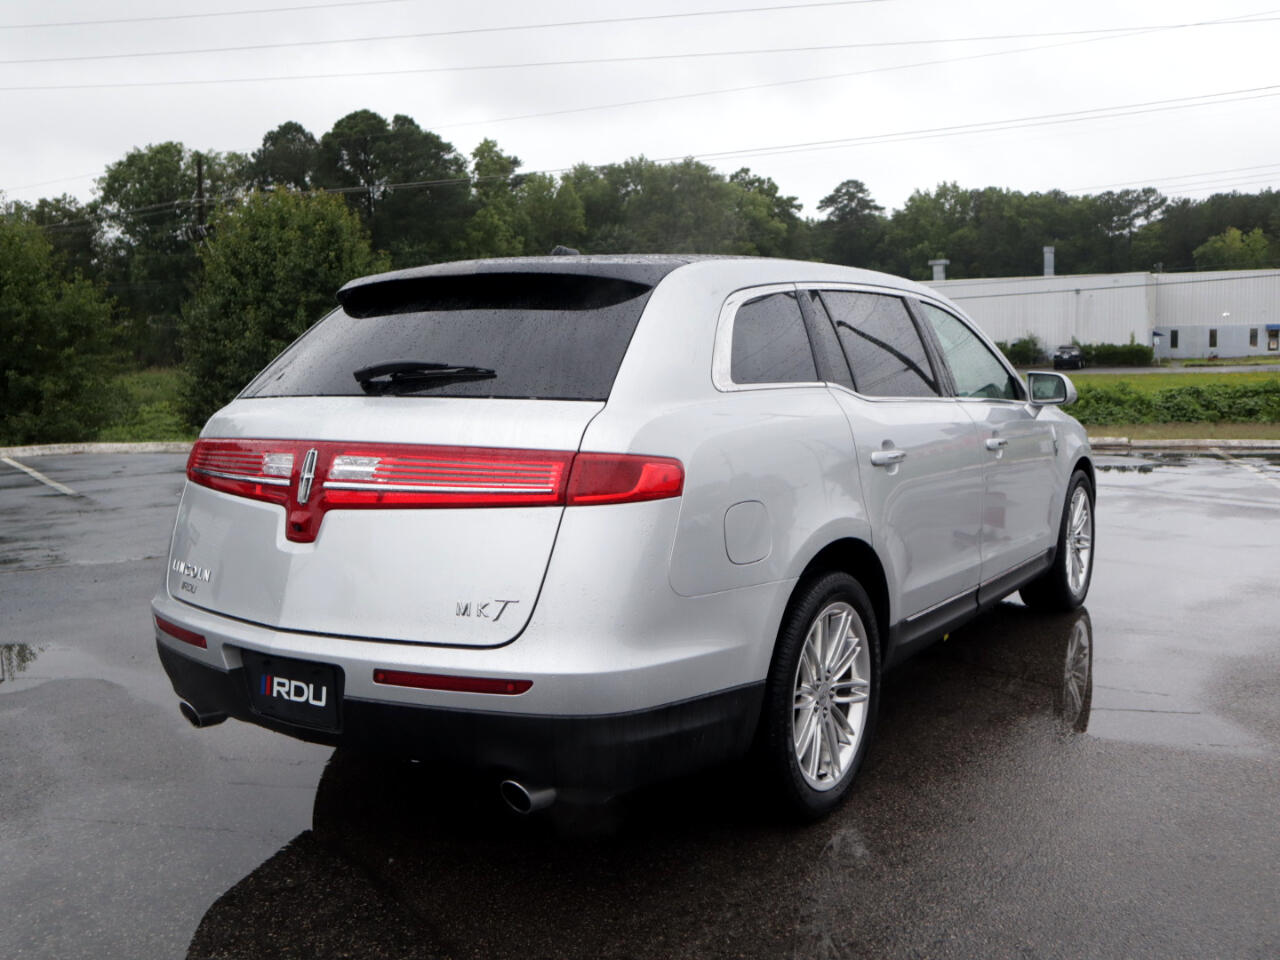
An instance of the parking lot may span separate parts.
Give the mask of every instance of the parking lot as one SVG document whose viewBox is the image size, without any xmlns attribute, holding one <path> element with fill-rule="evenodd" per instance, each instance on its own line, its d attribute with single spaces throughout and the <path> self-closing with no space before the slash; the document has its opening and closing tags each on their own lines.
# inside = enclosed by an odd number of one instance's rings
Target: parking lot
<svg viewBox="0 0 1280 960">
<path fill-rule="evenodd" d="M 187 726 L 156 658 L 148 601 L 161 581 L 184 460 L 182 455 L 92 455 L 31 458 L 0 466 L 0 892 L 7 911 L 0 932 L 0 957 L 1045 957 L 1273 958 L 1280 955 L 1280 696 L 1280 460 L 1228 454 L 1198 457 L 1099 457 L 1097 568 L 1085 612 L 1038 617 L 1010 600 L 889 676 L 877 736 L 848 802 L 829 819 L 803 828 L 777 822 L 737 766 L 652 790 L 578 823 L 515 818 L 499 806 L 495 784 L 474 783 L 422 764 L 371 759 L 304 744 L 234 721 L 201 731 Z"/>
</svg>

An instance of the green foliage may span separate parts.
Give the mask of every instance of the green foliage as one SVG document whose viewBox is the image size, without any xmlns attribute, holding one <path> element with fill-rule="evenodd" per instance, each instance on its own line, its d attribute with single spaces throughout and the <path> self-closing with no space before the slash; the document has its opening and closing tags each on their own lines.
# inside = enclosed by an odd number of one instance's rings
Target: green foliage
<svg viewBox="0 0 1280 960">
<path fill-rule="evenodd" d="M 182 340 L 188 384 L 184 399 L 187 421 L 197 425 L 231 399 L 261 368 L 335 304 L 334 293 L 347 280 L 388 268 L 385 255 L 373 255 L 366 232 L 339 195 L 310 195 L 277 191 L 250 194 L 241 206 L 220 213 L 212 223 L 213 235 L 199 250 L 203 273 L 197 292 L 183 309 Z"/>
<path fill-rule="evenodd" d="M 396 114 L 390 123 L 372 110 L 359 110 L 340 118 L 320 140 L 315 184 L 322 188 L 358 188 L 346 196 L 371 234 L 374 248 L 389 251 L 394 266 L 410 266 L 464 256 L 466 225 L 474 211 L 466 160 L 452 145 L 434 133 L 421 129 L 411 117 Z"/>
<path fill-rule="evenodd" d="M 1154 359 L 1154 348 L 1141 344 L 1131 343 L 1122 345 L 1112 344 L 1081 344 L 1081 349 L 1087 364 L 1095 366 L 1150 366 Z"/>
<path fill-rule="evenodd" d="M 0 445 L 91 439 L 104 414 L 102 401 L 106 378 L 114 361 L 111 307 L 101 289 L 79 277 L 67 278 L 55 253 L 40 227 L 11 215 L 0 217 Z"/>
<path fill-rule="evenodd" d="M 1046 358 L 1045 348 L 1040 340 L 1033 334 L 1029 334 L 1012 342 L 997 341 L 996 345 L 1015 366 L 1032 366 L 1044 362 Z"/>
<path fill-rule="evenodd" d="M 1229 227 L 1226 231 L 1211 237 L 1193 251 L 1196 267 L 1203 269 L 1237 269 L 1260 268 L 1274 265 L 1276 261 L 1276 252 L 1273 244 L 1260 227 L 1256 227 L 1246 234 L 1235 227 Z"/>
<path fill-rule="evenodd" d="M 816 225 L 814 243 L 819 257 L 828 262 L 860 267 L 870 267 L 876 264 L 877 251 L 883 241 L 886 227 L 883 207 L 873 200 L 863 181 L 851 179 L 841 183 L 819 203 L 818 209 L 827 213 L 827 218 Z"/>
<path fill-rule="evenodd" d="M 297 122 L 289 121 L 264 135 L 261 147 L 253 153 L 248 171 L 254 186 L 261 188 L 285 187 L 300 190 L 311 189 L 315 184 L 319 146 L 314 136 Z"/>
<path fill-rule="evenodd" d="M 187 381 L 180 368 L 153 368 L 121 373 L 111 379 L 105 390 L 104 403 L 108 416 L 96 439 L 105 442 L 188 440 L 196 434 L 183 417 L 182 399 L 186 388 Z"/>
<path fill-rule="evenodd" d="M 133 150 L 108 168 L 98 182 L 99 198 L 95 205 L 103 275 L 119 301 L 126 323 L 127 347 L 140 365 L 176 363 L 178 319 L 182 300 L 189 294 L 199 264 L 194 247 L 212 213 L 243 189 L 248 161 L 243 155 L 210 151 L 197 154 L 172 141 Z"/>
<path fill-rule="evenodd" d="M 1127 381 L 1105 386 L 1078 385 L 1079 401 L 1068 411 L 1084 424 L 1194 422 L 1243 422 L 1280 423 L 1280 377 L 1262 382 L 1236 383 L 1211 382 L 1196 383 L 1148 392 L 1138 390 Z"/>
</svg>

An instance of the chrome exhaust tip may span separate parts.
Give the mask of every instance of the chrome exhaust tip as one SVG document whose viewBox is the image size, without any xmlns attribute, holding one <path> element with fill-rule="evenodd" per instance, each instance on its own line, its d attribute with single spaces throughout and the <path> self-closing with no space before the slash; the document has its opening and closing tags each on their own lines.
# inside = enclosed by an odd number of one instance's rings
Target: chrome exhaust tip
<svg viewBox="0 0 1280 960">
<path fill-rule="evenodd" d="M 505 803 L 514 811 L 522 815 L 527 815 L 550 806 L 556 800 L 556 791 L 553 787 L 530 788 L 515 780 L 503 780 L 499 788 L 500 794 Z"/>
<path fill-rule="evenodd" d="M 201 714 L 189 703 L 185 701 L 180 701 L 179 706 L 180 713 L 196 728 L 202 728 L 219 724 L 227 719 L 227 715 L 223 713 L 213 713 Z"/>
</svg>

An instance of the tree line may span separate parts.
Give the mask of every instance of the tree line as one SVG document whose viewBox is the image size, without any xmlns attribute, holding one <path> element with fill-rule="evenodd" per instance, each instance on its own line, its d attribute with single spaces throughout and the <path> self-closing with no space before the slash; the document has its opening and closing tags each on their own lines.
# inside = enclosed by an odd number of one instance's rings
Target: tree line
<svg viewBox="0 0 1280 960">
<path fill-rule="evenodd" d="M 0 220 L 0 443 L 87 435 L 103 405 L 79 403 L 112 368 L 185 365 L 188 381 L 184 414 L 196 423 L 330 305 L 335 287 L 358 273 L 462 258 L 545 254 L 559 243 L 590 253 L 632 252 L 724 253 L 822 260 L 926 279 L 929 259 L 947 257 L 951 278 L 1039 274 L 1043 245 L 1055 245 L 1059 274 L 1275 265 L 1280 258 L 1280 192 L 1218 194 L 1203 200 L 1169 199 L 1151 187 L 1080 195 L 941 185 L 913 193 L 901 208 L 887 213 L 860 180 L 850 178 L 834 187 L 811 217 L 771 179 L 745 168 L 726 174 L 693 159 L 663 164 L 640 157 L 601 166 L 582 164 L 560 173 L 523 172 L 520 159 L 486 139 L 467 156 L 408 116 L 349 113 L 318 138 L 295 121 L 268 131 L 252 154 L 194 150 L 174 141 L 137 148 L 106 168 L 89 203 L 67 196 L 3 204 Z"/>
</svg>

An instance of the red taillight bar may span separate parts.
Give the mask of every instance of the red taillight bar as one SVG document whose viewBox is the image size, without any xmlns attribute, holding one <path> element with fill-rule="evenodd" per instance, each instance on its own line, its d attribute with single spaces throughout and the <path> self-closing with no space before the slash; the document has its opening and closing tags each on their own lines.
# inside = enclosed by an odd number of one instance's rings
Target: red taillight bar
<svg viewBox="0 0 1280 960">
<path fill-rule="evenodd" d="M 286 537 L 294 542 L 314 541 L 324 513 L 330 509 L 477 508 L 532 506 L 581 506 L 632 503 L 682 496 L 684 471 L 680 460 L 645 455 L 444 446 L 271 440 L 201 439 L 194 445 L 186 473 L 190 482 L 238 496 L 287 506 Z"/>
<path fill-rule="evenodd" d="M 533 686 L 532 681 L 494 678 L 430 674 L 393 670 L 375 669 L 373 675 L 374 683 L 424 689 L 502 695 L 517 695 L 525 693 Z"/>
<path fill-rule="evenodd" d="M 202 635 L 179 626 L 157 616 L 154 621 L 159 630 L 179 640 L 200 648 L 207 648 L 206 638 Z"/>
</svg>

